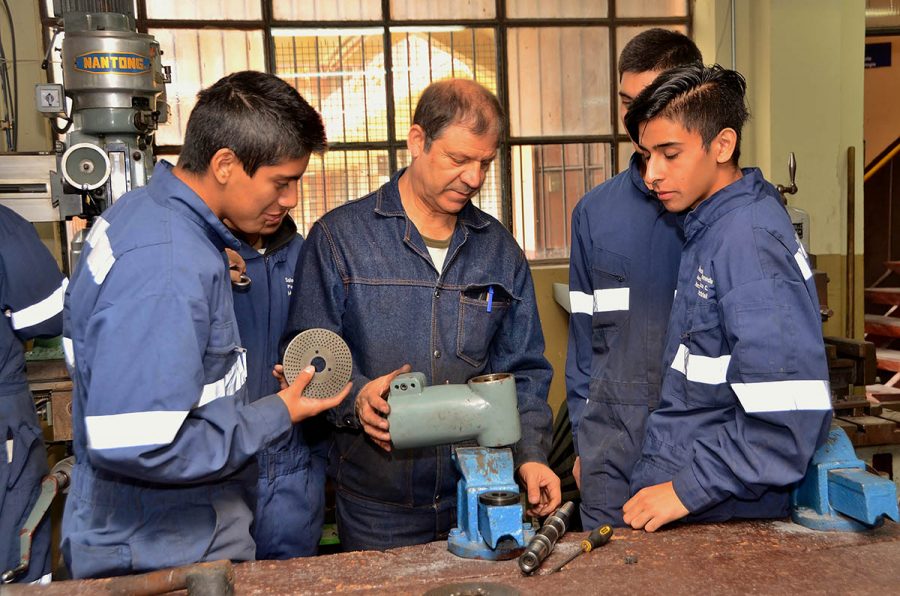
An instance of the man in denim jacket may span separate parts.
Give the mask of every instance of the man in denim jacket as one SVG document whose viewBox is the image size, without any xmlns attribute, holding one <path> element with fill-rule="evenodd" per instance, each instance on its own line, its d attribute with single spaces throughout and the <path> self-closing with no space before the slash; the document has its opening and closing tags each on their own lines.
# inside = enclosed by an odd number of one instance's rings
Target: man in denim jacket
<svg viewBox="0 0 900 596">
<path fill-rule="evenodd" d="M 454 523 L 457 474 L 449 445 L 393 452 L 386 416 L 391 408 L 385 399 L 390 380 L 410 363 L 412 370 L 424 372 L 429 384 L 462 383 L 485 372 L 515 373 L 523 437 L 513 448 L 517 473 L 526 486 L 532 513 L 545 516 L 560 504 L 560 481 L 545 463 L 551 440 L 552 413 L 546 401 L 552 370 L 543 355 L 544 345 L 528 263 L 514 239 L 500 223 L 471 204 L 497 151 L 502 119 L 500 104 L 490 92 L 472 81 L 452 80 L 431 84 L 421 96 L 407 142 L 413 163 L 372 194 L 329 212 L 312 228 L 301 252 L 288 330 L 324 327 L 339 333 L 349 345 L 354 360 L 353 391 L 344 404 L 329 413 L 336 430 L 330 469 L 337 482 L 337 519 L 342 545 L 346 550 L 383 549 L 444 539 Z"/>
</svg>

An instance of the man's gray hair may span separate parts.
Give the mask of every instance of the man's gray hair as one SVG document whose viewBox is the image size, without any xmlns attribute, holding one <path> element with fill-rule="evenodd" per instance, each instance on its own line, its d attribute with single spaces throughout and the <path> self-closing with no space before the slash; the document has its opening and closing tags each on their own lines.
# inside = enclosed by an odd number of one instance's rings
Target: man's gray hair
<svg viewBox="0 0 900 596">
<path fill-rule="evenodd" d="M 503 111 L 498 99 L 493 93 L 477 82 L 465 79 L 449 79 L 432 83 L 424 91 L 417 105 L 412 123 L 420 126 L 425 134 L 425 149 L 428 150 L 433 140 L 439 137 L 448 126 L 458 124 L 463 126 L 476 135 L 483 135 L 489 132 L 496 132 L 499 140 L 503 127 Z"/>
</svg>

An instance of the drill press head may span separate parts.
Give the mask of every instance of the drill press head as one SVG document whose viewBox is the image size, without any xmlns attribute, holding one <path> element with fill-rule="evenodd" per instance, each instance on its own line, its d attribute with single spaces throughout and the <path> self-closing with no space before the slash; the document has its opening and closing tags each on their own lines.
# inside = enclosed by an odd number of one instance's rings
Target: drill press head
<svg viewBox="0 0 900 596">
<path fill-rule="evenodd" d="M 482 447 L 501 447 L 515 444 L 522 436 L 517 406 L 515 376 L 508 373 L 491 374 L 474 377 L 465 384 L 450 384 L 427 387 L 423 373 L 414 372 L 396 377 L 392 383 L 388 399 L 391 409 L 388 418 L 392 443 L 396 449 L 423 447 L 474 440 Z"/>
<path fill-rule="evenodd" d="M 455 447 L 453 457 L 461 476 L 457 486 L 457 527 L 451 531 L 448 541 L 449 550 L 460 557 L 493 560 L 511 559 L 519 555 L 533 534 L 531 523 L 522 523 L 523 513 L 520 492 L 514 478 L 514 461 L 509 446 L 520 440 L 521 432 L 514 375 L 508 373 L 483 375 L 469 380 L 467 384 L 427 386 L 422 372 L 397 376 L 392 383 L 388 401 L 390 405 L 389 430 L 394 448 L 401 449 L 423 447 L 475 440 L 479 447 Z"/>
</svg>

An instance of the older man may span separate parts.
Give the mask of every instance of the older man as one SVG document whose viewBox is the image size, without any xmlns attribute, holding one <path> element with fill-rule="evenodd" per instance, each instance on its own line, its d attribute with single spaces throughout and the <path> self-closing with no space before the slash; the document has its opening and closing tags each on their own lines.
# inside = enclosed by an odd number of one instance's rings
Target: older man
<svg viewBox="0 0 900 596">
<path fill-rule="evenodd" d="M 390 380 L 408 363 L 432 384 L 460 383 L 485 372 L 510 372 L 516 376 L 522 439 L 513 447 L 517 473 L 527 487 L 532 513 L 545 516 L 560 503 L 560 481 L 546 464 L 552 417 L 546 398 L 552 371 L 543 354 L 544 345 L 528 263 L 514 239 L 500 223 L 471 204 L 496 156 L 502 125 L 502 110 L 495 96 L 475 82 L 449 79 L 428 86 L 419 101 L 407 140 L 412 163 L 372 194 L 329 212 L 312 228 L 298 263 L 289 330 L 323 327 L 336 331 L 347 341 L 354 359 L 354 390 L 343 405 L 329 413 L 336 430 L 331 470 L 337 482 L 337 519 L 342 545 L 347 550 L 382 549 L 443 539 L 455 521 L 455 488 L 458 478 L 448 446 L 392 451 L 386 394 Z"/>
</svg>

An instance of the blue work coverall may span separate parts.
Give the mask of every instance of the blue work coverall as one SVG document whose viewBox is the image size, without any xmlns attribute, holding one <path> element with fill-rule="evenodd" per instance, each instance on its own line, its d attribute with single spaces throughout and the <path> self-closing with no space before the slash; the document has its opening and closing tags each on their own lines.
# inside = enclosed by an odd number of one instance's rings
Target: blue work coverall
<svg viewBox="0 0 900 596">
<path fill-rule="evenodd" d="M 0 573 L 18 567 L 20 558 L 19 532 L 39 495 L 41 481 L 48 472 L 47 456 L 31 393 L 26 379 L 23 341 L 37 337 L 54 337 L 62 332 L 63 301 L 67 280 L 60 272 L 55 260 L 41 241 L 32 225 L 10 209 L 0 205 L 0 314 L 0 401 Z M 50 520 L 46 516 L 34 533 L 29 568 L 16 581 L 29 582 L 38 580 L 50 572 Z"/>
<path fill-rule="evenodd" d="M 202 200 L 172 173 L 170 163 L 159 163 L 148 186 L 129 192 L 95 220 L 66 296 L 65 335 L 71 339 L 68 357 L 73 381 L 73 445 L 77 461 L 64 512 L 61 549 L 74 578 L 117 575 L 217 559 L 252 560 L 256 553 L 250 532 L 257 477 L 256 454 L 291 431 L 289 412 L 279 397 L 271 394 L 249 404 L 246 382 L 246 360 L 234 314 L 231 285 L 224 248 L 239 249 L 239 243 Z"/>
<path fill-rule="evenodd" d="M 457 473 L 448 445 L 386 452 L 366 437 L 354 412 L 356 394 L 368 381 L 388 373 L 406 363 L 424 374 L 429 385 L 462 383 L 482 373 L 515 373 L 522 438 L 513 448 L 515 466 L 531 461 L 545 463 L 550 446 L 552 413 L 546 401 L 552 369 L 543 355 L 544 345 L 529 266 L 515 240 L 498 221 L 468 203 L 459 214 L 441 274 L 434 266 L 424 241 L 402 206 L 397 182 L 403 171 L 370 195 L 330 211 L 313 226 L 301 252 L 288 329 L 326 328 L 337 332 L 348 343 L 353 359 L 353 393 L 329 414 L 336 428 L 329 468 L 337 484 L 337 520 L 342 546 L 347 550 L 389 548 L 444 539 L 455 519 Z M 491 309 L 483 296 L 491 286 L 494 290 Z"/>
<path fill-rule="evenodd" d="M 734 518 L 769 518 L 788 514 L 790 489 L 805 473 L 812 454 L 825 439 L 832 416 L 827 361 L 822 337 L 819 307 L 810 265 L 777 193 L 756 168 L 743 169 L 743 177 L 708 198 L 686 216 L 684 247 L 679 271 L 678 286 L 667 335 L 660 406 L 649 417 L 641 458 L 633 473 L 632 491 L 672 480 L 676 494 L 690 513 L 686 521 L 718 521 Z"/>
<path fill-rule="evenodd" d="M 324 512 L 324 485 L 328 443 L 323 436 L 318 436 L 311 420 L 294 426 L 289 435 L 271 444 L 258 455 L 259 469 L 257 503 L 252 533 L 256 543 L 256 559 L 282 559 L 315 555 L 321 534 Z M 247 380 L 248 394 L 252 400 L 278 392 L 279 384 L 272 374 L 274 365 L 280 362 L 279 341 L 284 332 L 294 280 L 294 272 L 303 240 L 291 218 L 287 216 L 278 230 L 269 237 L 262 253 L 242 241 L 239 252 L 246 264 L 246 271 L 251 280 L 249 288 L 234 288 L 234 309 L 243 344 L 247 351 Z"/>
<path fill-rule="evenodd" d="M 646 419 L 658 403 L 665 335 L 674 294 L 683 235 L 676 215 L 668 212 L 649 191 L 642 178 L 640 155 L 634 153 L 628 169 L 588 192 L 573 211 L 569 285 L 571 310 L 566 368 L 567 402 L 576 448 L 581 460 L 581 517 L 586 530 L 607 523 L 622 525 L 622 506 L 630 496 L 631 470 L 640 457 Z"/>
</svg>

